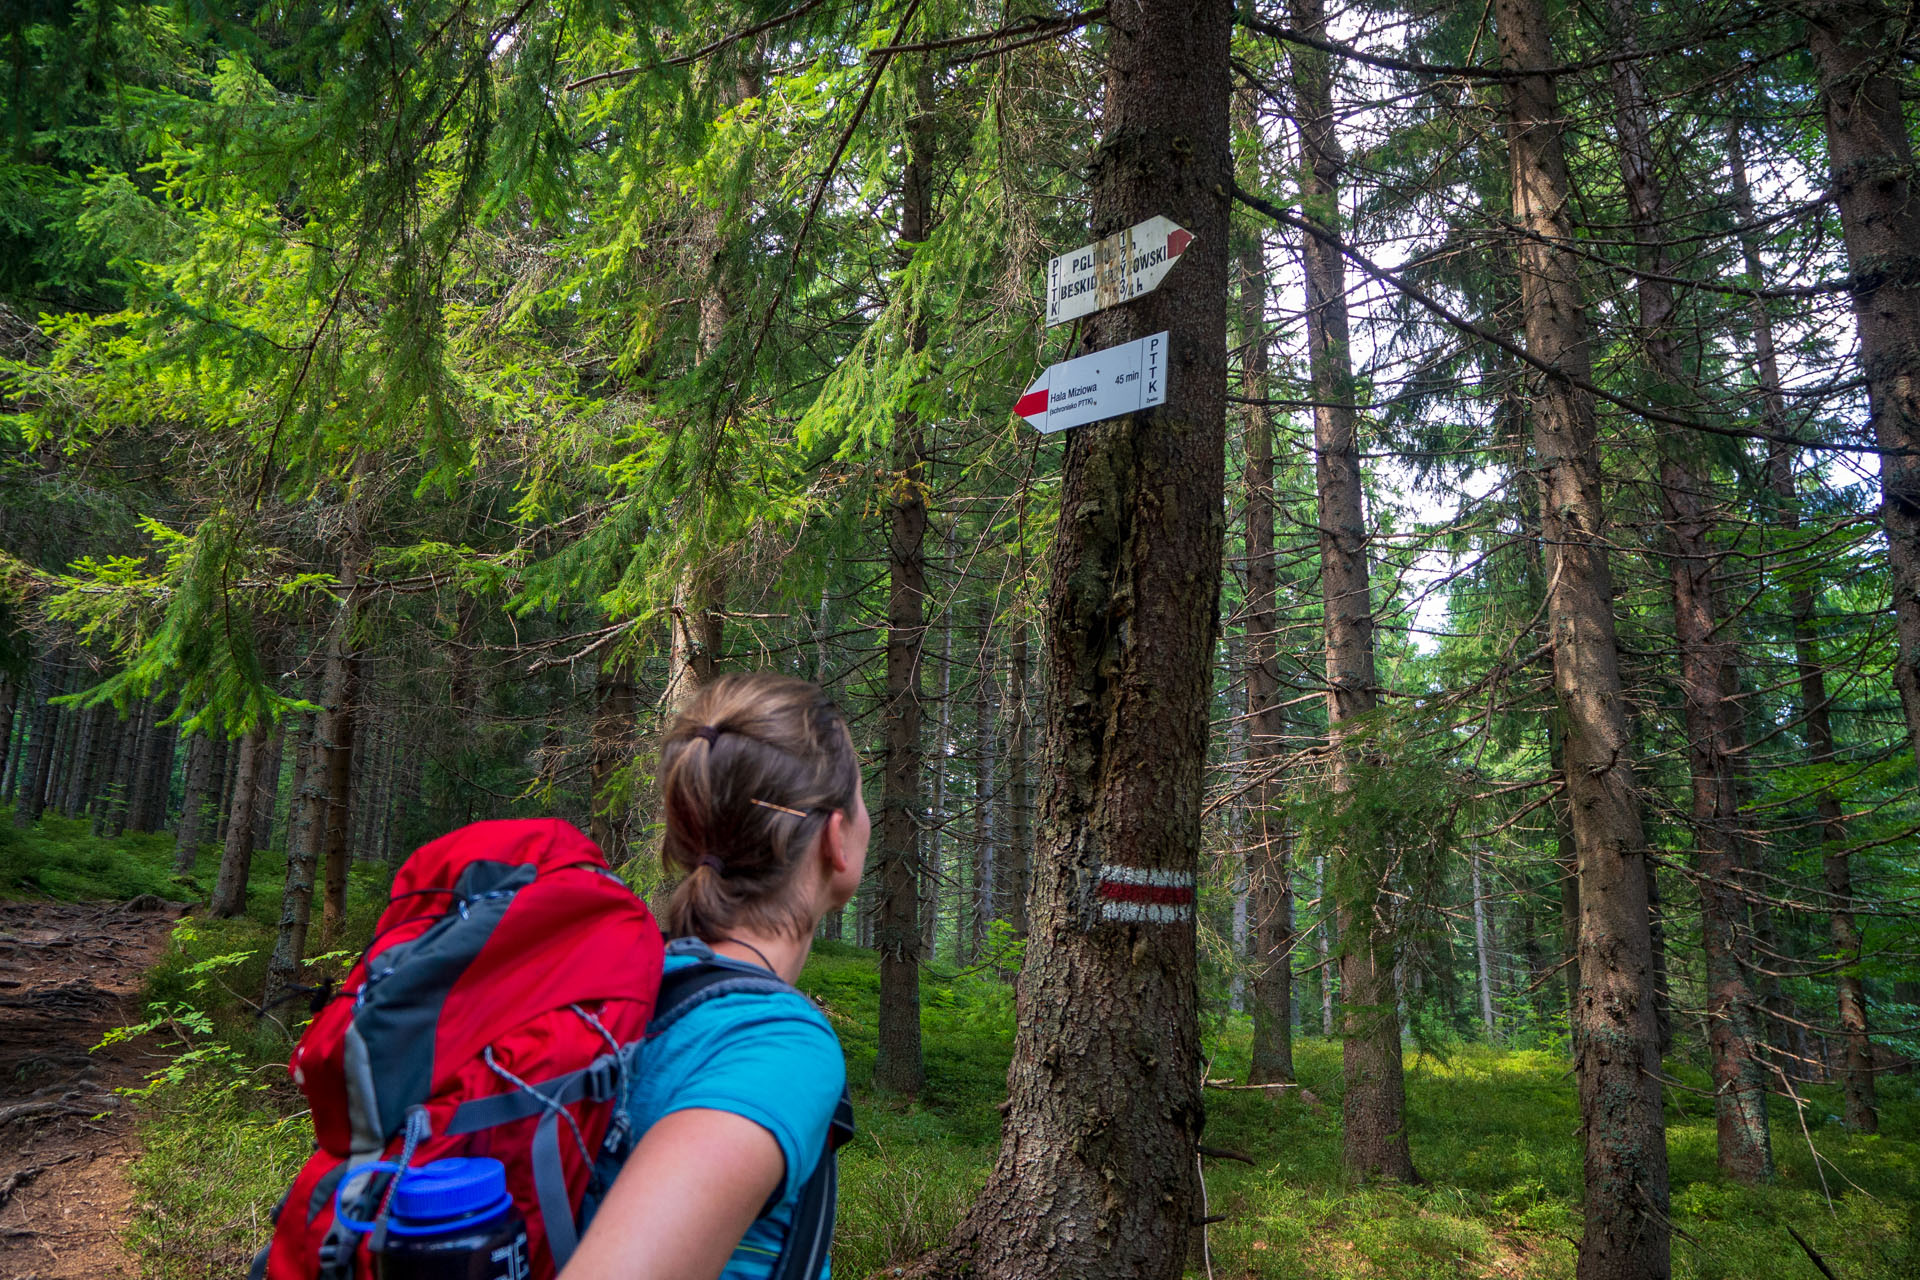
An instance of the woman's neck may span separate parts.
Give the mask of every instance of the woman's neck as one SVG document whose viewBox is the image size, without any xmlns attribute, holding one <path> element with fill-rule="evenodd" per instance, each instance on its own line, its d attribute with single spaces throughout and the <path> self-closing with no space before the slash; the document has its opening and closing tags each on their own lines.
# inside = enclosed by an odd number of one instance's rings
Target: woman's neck
<svg viewBox="0 0 1920 1280">
<path fill-rule="evenodd" d="M 770 965 L 777 976 L 790 984 L 796 982 L 810 950 L 812 938 L 811 931 L 802 936 L 763 933 L 736 927 L 724 938 L 711 942 L 711 948 L 716 954 L 758 965 Z"/>
</svg>

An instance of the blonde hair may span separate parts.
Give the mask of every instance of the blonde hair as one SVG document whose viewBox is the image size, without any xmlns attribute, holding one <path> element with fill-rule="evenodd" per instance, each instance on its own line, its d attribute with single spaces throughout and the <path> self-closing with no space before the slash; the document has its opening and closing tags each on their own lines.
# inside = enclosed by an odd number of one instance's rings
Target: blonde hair
<svg viewBox="0 0 1920 1280">
<path fill-rule="evenodd" d="M 769 932 L 805 934 L 815 923 L 791 886 L 814 837 L 834 812 L 853 809 L 861 776 L 842 713 L 814 683 L 765 672 L 721 677 L 703 688 L 672 726 L 662 746 L 659 774 L 665 830 L 661 856 L 666 870 L 684 874 L 666 909 L 669 934 L 715 941 L 742 925 Z"/>
</svg>

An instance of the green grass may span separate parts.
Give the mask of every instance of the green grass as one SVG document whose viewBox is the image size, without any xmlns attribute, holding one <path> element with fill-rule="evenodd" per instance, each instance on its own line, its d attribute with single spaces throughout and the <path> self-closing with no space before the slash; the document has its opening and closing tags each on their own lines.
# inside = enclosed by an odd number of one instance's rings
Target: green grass
<svg viewBox="0 0 1920 1280">
<path fill-rule="evenodd" d="M 1315 1036 L 1296 1045 L 1296 1067 L 1306 1094 L 1207 1091 L 1207 1143 L 1246 1154 L 1256 1162 L 1207 1161 L 1209 1211 L 1229 1218 L 1208 1231 L 1215 1276 L 1326 1280 L 1522 1277 L 1550 1280 L 1573 1276 L 1581 1173 L 1577 1105 L 1566 1059 L 1558 1054 L 1461 1046 L 1445 1056 L 1408 1055 L 1410 1140 L 1425 1186 L 1349 1186 L 1339 1167 L 1340 1045 Z M 870 955 L 838 947 L 814 960 L 801 984 L 827 1001 L 848 1053 L 863 1133 L 843 1157 L 843 1202 L 835 1254 L 840 1275 L 861 1277 L 905 1262 L 956 1223 L 993 1163 L 1011 1045 L 1011 998 L 1005 986 L 983 979 L 928 980 L 923 990 L 928 1089 L 921 1103 L 906 1104 L 865 1092 L 873 1060 L 878 968 Z M 1676 1237 L 1673 1274 L 1683 1280 L 1819 1276 L 1785 1230 L 1790 1222 L 1846 1280 L 1920 1275 L 1920 1241 L 1911 1237 L 1920 1190 L 1920 1107 L 1910 1078 L 1882 1081 L 1882 1136 L 1865 1137 L 1842 1130 L 1836 1089 L 1807 1088 L 1807 1123 L 1833 1193 L 1831 1210 L 1792 1106 L 1775 1099 L 1772 1128 L 1780 1176 L 1766 1189 L 1725 1184 L 1714 1171 L 1714 1123 L 1708 1098 L 1669 1090 L 1668 1112 Z M 1252 1030 L 1245 1018 L 1226 1018 L 1207 1046 L 1214 1076 L 1244 1077 Z M 1681 1070 L 1684 1083 L 1703 1085 L 1704 1073 Z"/>
<path fill-rule="evenodd" d="M 1340 1046 L 1315 1036 L 1295 1048 L 1302 1090 L 1276 1095 L 1208 1090 L 1207 1143 L 1246 1153 L 1256 1163 L 1207 1162 L 1209 1210 L 1228 1217 L 1208 1232 L 1215 1276 L 1313 1280 L 1572 1277 L 1580 1220 L 1576 1099 L 1563 1055 L 1470 1046 L 1408 1057 L 1411 1144 L 1425 1186 L 1350 1186 L 1339 1171 Z M 278 902 L 280 859 L 262 854 L 247 915 L 235 921 L 188 921 L 150 979 L 152 1000 L 210 1011 L 217 1037 L 240 1051 L 233 1064 L 156 1091 L 143 1105 L 145 1152 L 134 1173 L 146 1201 L 132 1235 L 154 1277 L 230 1277 L 265 1236 L 267 1214 L 311 1146 L 301 1098 L 284 1081 L 285 1036 L 260 1027 L 244 1001 L 258 992 Z M 862 1278 L 905 1262 L 942 1239 L 964 1212 L 994 1161 L 1014 1021 L 1010 988 L 990 977 L 929 973 L 922 989 L 927 1090 L 912 1103 L 870 1090 L 879 986 L 874 954 L 826 942 L 818 946 L 800 985 L 823 1001 L 847 1051 L 861 1131 L 842 1157 L 842 1201 L 834 1255 L 837 1275 Z M 1674 1274 L 1682 1280 L 1818 1277 L 1785 1229 L 1791 1223 L 1845 1280 L 1920 1277 L 1920 1104 L 1911 1077 L 1887 1077 L 1881 1082 L 1882 1136 L 1849 1135 L 1839 1124 L 1835 1089 L 1805 1089 L 1807 1135 L 1787 1101 L 1775 1099 L 1773 1136 L 1780 1177 L 1765 1189 L 1738 1188 L 1716 1176 L 1710 1100 L 1680 1089 L 1667 1092 L 1675 1224 Z M 0 893 L 114 897 L 169 890 L 171 845 L 160 836 L 98 842 L 58 819 L 39 832 L 0 834 Z M 1212 1075 L 1244 1077 L 1251 1031 L 1244 1017 L 1211 1020 Z M 348 937 L 365 937 L 384 879 L 376 867 L 354 883 Z M 1678 1066 L 1681 1083 L 1702 1086 L 1705 1073 Z M 205 961 L 239 953 L 245 958 L 207 970 Z M 210 877 L 210 853 L 195 874 Z"/>
</svg>

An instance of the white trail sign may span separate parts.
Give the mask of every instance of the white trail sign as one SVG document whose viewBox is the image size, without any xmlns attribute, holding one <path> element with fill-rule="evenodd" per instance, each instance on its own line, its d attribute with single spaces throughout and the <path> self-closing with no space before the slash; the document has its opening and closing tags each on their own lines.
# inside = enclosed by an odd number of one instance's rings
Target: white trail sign
<svg viewBox="0 0 1920 1280">
<path fill-rule="evenodd" d="M 1122 303 L 1155 289 L 1195 237 L 1166 217 L 1157 215 L 1130 228 L 1050 260 L 1047 269 L 1047 326 L 1053 326 Z"/>
<path fill-rule="evenodd" d="M 1166 402 L 1166 373 L 1169 333 L 1163 332 L 1048 367 L 1015 404 L 1015 412 L 1044 434 L 1111 418 Z"/>
</svg>

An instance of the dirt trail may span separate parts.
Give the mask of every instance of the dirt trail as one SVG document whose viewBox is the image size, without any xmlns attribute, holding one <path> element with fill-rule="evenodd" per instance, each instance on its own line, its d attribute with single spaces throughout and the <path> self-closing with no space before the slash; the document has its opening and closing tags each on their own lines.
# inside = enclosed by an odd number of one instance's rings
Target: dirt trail
<svg viewBox="0 0 1920 1280">
<path fill-rule="evenodd" d="M 135 1019 L 143 972 L 157 959 L 179 908 L 151 897 L 128 904 L 0 903 L 0 1280 L 53 1280 L 136 1276 L 139 1267 L 120 1239 L 135 1207 L 127 1170 L 137 1151 L 131 1107 L 112 1090 L 144 1080 L 141 1045 L 120 1045 L 89 1054 L 107 1030 Z"/>
</svg>

